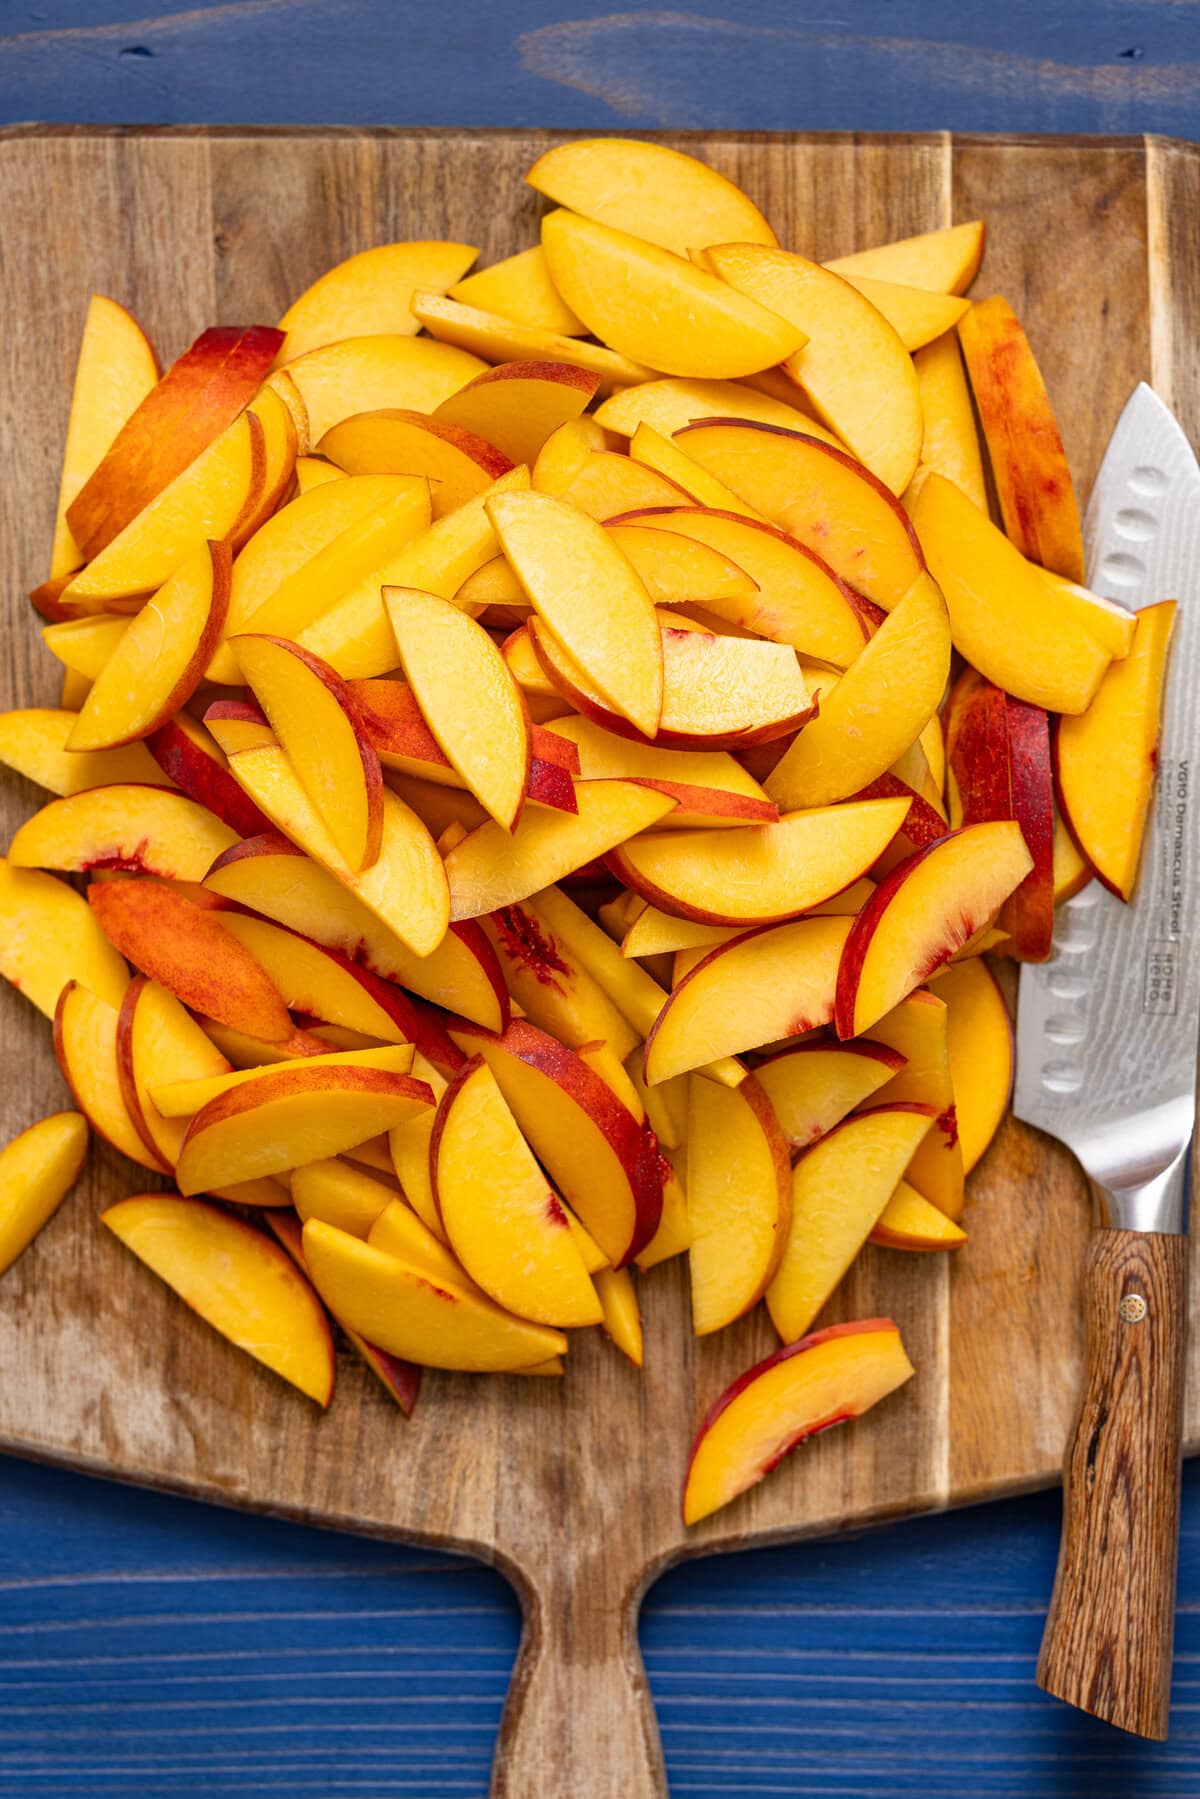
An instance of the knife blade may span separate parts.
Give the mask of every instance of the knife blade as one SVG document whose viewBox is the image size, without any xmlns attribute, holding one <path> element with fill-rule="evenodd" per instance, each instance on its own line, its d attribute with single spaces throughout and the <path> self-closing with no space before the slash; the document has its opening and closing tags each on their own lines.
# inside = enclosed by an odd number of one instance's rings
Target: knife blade
<svg viewBox="0 0 1200 1799">
<path fill-rule="evenodd" d="M 1169 597 L 1179 601 L 1163 705 L 1155 794 L 1134 901 L 1126 905 L 1094 880 L 1057 911 L 1051 959 L 1020 969 L 1014 1113 L 1069 1145 L 1091 1179 L 1096 1220 L 1085 1269 L 1086 1371 L 1079 1417 L 1064 1463 L 1064 1537 L 1038 1671 L 1039 1684 L 1077 1706 L 1137 1734 L 1165 1738 L 1169 1709 L 1187 1312 L 1187 1195 L 1194 1123 L 1200 983 L 1200 834 L 1194 814 L 1192 757 L 1200 742 L 1200 466 L 1170 408 L 1144 382 L 1135 390 L 1118 421 L 1093 489 L 1083 528 L 1090 587 L 1131 610 Z"/>
</svg>

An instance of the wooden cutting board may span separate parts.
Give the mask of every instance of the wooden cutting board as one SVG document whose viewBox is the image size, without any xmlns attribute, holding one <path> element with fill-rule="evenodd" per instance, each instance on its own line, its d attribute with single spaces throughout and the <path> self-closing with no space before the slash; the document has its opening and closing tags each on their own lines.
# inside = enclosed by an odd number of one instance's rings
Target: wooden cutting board
<svg viewBox="0 0 1200 1799">
<path fill-rule="evenodd" d="M 763 1312 L 700 1344 L 689 1335 L 684 1267 L 669 1264 L 640 1283 L 647 1324 L 646 1371 L 638 1375 L 597 1332 L 580 1334 L 565 1381 L 428 1376 L 416 1418 L 408 1425 L 353 1356 L 340 1356 L 337 1398 L 326 1415 L 216 1337 L 95 1223 L 102 1203 L 145 1186 L 145 1176 L 100 1144 L 75 1195 L 0 1285 L 0 1445 L 23 1454 L 311 1522 L 460 1549 L 499 1565 L 521 1593 L 526 1631 L 497 1750 L 494 1793 L 508 1799 L 646 1799 L 665 1790 L 659 1745 L 636 1640 L 636 1605 L 651 1579 L 682 1556 L 843 1529 L 1055 1481 L 1081 1366 L 1076 1290 L 1087 1223 L 1083 1178 L 1059 1147 L 1010 1121 L 970 1182 L 969 1246 L 955 1258 L 866 1250 L 826 1313 L 828 1320 L 885 1313 L 898 1320 L 919 1376 L 861 1424 L 815 1439 L 755 1490 L 689 1534 L 679 1522 L 680 1484 L 694 1424 L 731 1378 L 775 1346 Z M 480 244 L 484 262 L 534 242 L 541 204 L 520 175 L 550 139 L 538 133 L 177 130 L 131 132 L 28 127 L 0 134 L 0 318 L 0 458 L 5 484 L 0 556 L 7 607 L 0 706 L 57 703 L 58 678 L 21 593 L 45 572 L 74 359 L 87 295 L 97 289 L 130 305 L 167 359 L 210 322 L 274 322 L 287 302 L 333 261 L 380 240 L 446 235 Z M 982 292 L 1003 292 L 1022 315 L 1048 380 L 1083 497 L 1132 384 L 1149 378 L 1200 441 L 1200 151 L 1168 140 L 805 136 L 673 137 L 741 182 L 791 245 L 818 258 L 979 215 L 989 224 Z M 0 995 L 4 1138 L 67 1101 L 44 1020 L 7 987 Z M 5 839 L 43 796 L 11 776 L 0 783 Z M 1200 1382 L 1191 1381 L 1188 1437 L 1200 1440 Z"/>
</svg>

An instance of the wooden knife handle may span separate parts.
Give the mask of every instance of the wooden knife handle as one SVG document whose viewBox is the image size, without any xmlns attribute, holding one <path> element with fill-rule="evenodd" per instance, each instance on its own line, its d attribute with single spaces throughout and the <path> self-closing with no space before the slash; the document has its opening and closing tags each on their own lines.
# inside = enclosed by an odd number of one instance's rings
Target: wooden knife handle
<svg viewBox="0 0 1200 1799">
<path fill-rule="evenodd" d="M 1092 1234 L 1085 1271 L 1086 1369 L 1082 1406 L 1064 1464 L 1064 1518 L 1058 1568 L 1038 1665 L 1038 1684 L 1052 1694 L 1131 1733 L 1161 1741 L 1167 1737 L 1175 1605 L 1187 1311 L 1187 1236 L 1098 1228 Z"/>
</svg>

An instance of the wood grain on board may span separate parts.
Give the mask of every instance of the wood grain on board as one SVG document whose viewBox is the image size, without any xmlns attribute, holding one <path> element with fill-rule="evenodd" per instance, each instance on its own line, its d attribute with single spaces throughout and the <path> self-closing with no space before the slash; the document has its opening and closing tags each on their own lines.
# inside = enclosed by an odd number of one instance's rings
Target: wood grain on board
<svg viewBox="0 0 1200 1799">
<path fill-rule="evenodd" d="M 727 1381 L 774 1345 L 762 1314 L 701 1343 L 689 1336 L 683 1267 L 668 1265 L 643 1280 L 648 1365 L 640 1377 L 596 1332 L 581 1336 L 563 1382 L 432 1376 L 409 1426 L 355 1360 L 340 1359 L 338 1396 L 324 1416 L 202 1326 L 94 1221 L 101 1204 L 145 1182 L 102 1145 L 80 1189 L 0 1287 L 0 1446 L 123 1477 L 347 1528 L 460 1547 L 498 1563 L 520 1588 L 527 1628 L 498 1752 L 496 1793 L 638 1798 L 661 1791 L 661 1761 L 633 1627 L 636 1600 L 653 1574 L 680 1556 L 873 1521 L 1055 1480 L 1075 1397 L 1082 1341 L 1076 1294 L 1088 1223 L 1082 1180 L 1067 1155 L 1010 1121 L 973 1179 L 969 1247 L 953 1260 L 868 1249 L 827 1311 L 829 1320 L 887 1311 L 899 1322 L 919 1377 L 860 1425 L 816 1439 L 762 1485 L 690 1534 L 679 1523 L 679 1488 L 693 1424 Z M 444 234 L 478 243 L 488 259 L 534 241 L 540 203 L 519 178 L 546 140 L 537 133 L 89 132 L 34 128 L 0 137 L 0 203 L 7 247 L 0 268 L 0 439 L 8 480 L 0 565 L 12 610 L 0 662 L 0 704 L 54 703 L 58 678 L 19 595 L 44 571 L 77 337 L 88 292 L 99 289 L 130 305 L 167 359 L 208 323 L 270 321 L 325 266 L 373 241 Z M 1128 390 L 1147 373 L 1196 430 L 1196 155 L 1185 146 L 1140 141 L 675 136 L 741 182 L 794 246 L 819 257 L 981 213 L 990 225 L 981 291 L 1003 291 L 1021 314 L 1046 371 L 1084 492 Z M 45 1023 L 14 992 L 0 994 L 6 1136 L 64 1101 Z M 39 802 L 35 789 L 11 778 L 0 795 L 8 832 Z M 1192 1386 L 1188 1435 L 1198 1436 L 1200 1395 Z"/>
</svg>

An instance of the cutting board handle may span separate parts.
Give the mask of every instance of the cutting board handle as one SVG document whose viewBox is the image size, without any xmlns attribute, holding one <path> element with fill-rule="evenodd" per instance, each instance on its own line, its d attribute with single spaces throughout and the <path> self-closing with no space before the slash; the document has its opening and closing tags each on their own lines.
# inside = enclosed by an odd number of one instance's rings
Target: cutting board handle
<svg viewBox="0 0 1200 1799">
<path fill-rule="evenodd" d="M 1064 1518 L 1058 1570 L 1038 1666 L 1037 1681 L 1048 1692 L 1131 1733 L 1161 1741 L 1167 1735 L 1175 1606 L 1187 1309 L 1187 1236 L 1104 1229 L 1093 1231 L 1085 1269 L 1086 1368 L 1083 1401 L 1064 1465 Z"/>
<path fill-rule="evenodd" d="M 540 1570 L 536 1582 L 520 1583 L 525 1628 L 498 1736 L 490 1799 L 625 1799 L 667 1799 L 667 1788 L 655 1715 L 637 1639 L 637 1614 L 642 1584 L 617 1597 L 606 1586 L 595 1591 L 594 1571 L 603 1569 L 603 1552 L 588 1570 Z"/>
</svg>

